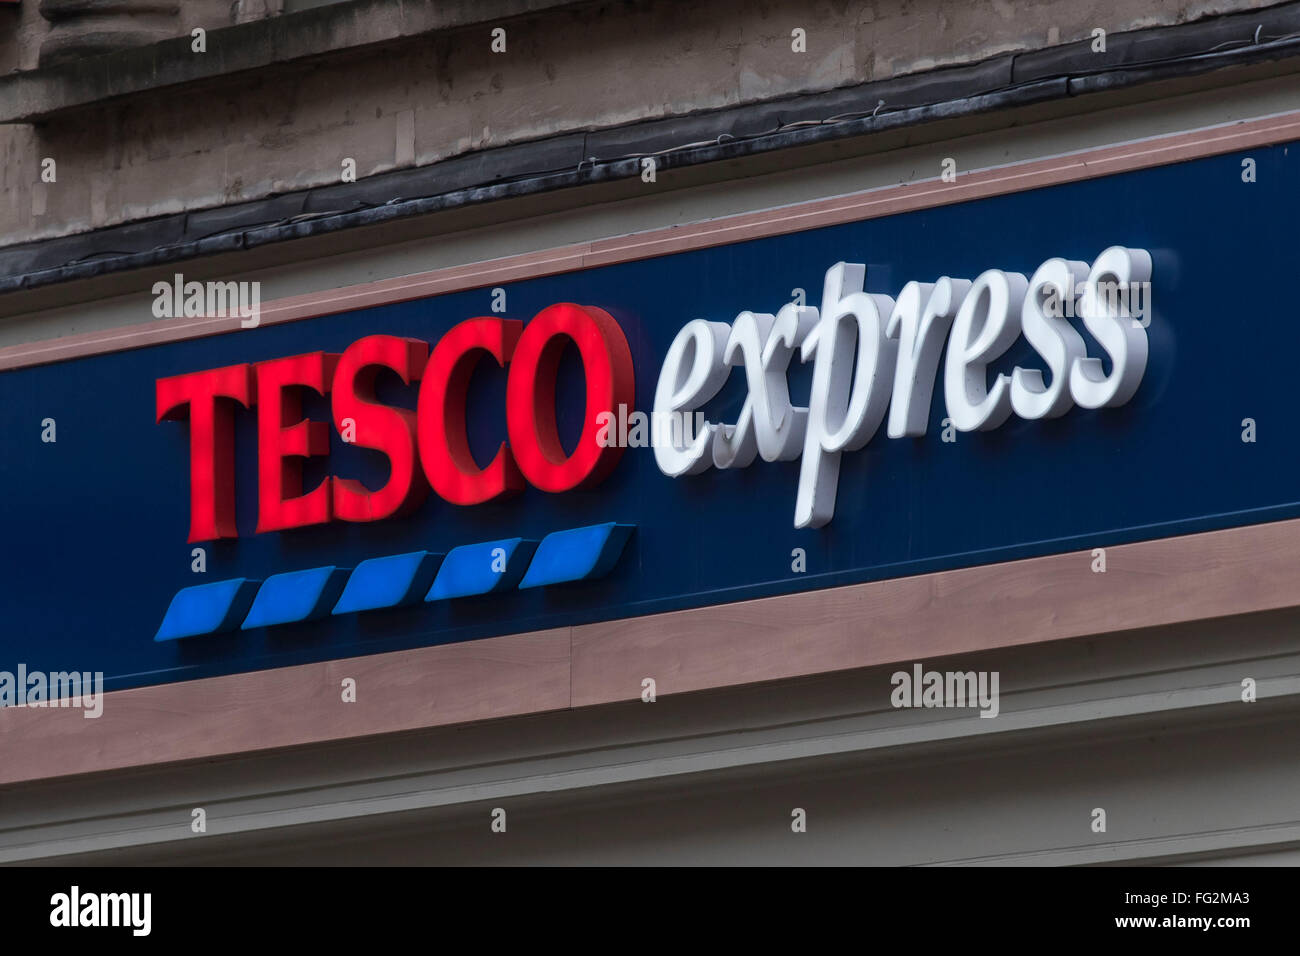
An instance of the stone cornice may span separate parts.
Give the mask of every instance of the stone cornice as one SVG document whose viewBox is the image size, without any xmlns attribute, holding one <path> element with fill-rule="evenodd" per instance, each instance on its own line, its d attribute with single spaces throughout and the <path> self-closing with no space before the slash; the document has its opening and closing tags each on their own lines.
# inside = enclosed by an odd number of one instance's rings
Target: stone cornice
<svg viewBox="0 0 1300 956">
<path fill-rule="evenodd" d="M 250 71 L 345 54 L 364 47 L 457 30 L 565 8 L 592 4 L 597 0 L 354 0 L 207 31 L 205 53 L 192 53 L 192 39 L 188 35 L 60 65 L 0 77 L 0 123 L 47 122 L 63 114 L 110 100 L 200 82 L 218 80 Z"/>
</svg>

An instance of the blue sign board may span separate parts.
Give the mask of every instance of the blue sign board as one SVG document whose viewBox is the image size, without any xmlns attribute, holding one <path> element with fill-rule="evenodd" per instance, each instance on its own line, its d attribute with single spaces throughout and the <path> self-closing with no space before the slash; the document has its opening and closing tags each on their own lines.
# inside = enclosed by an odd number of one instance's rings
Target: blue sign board
<svg viewBox="0 0 1300 956">
<path fill-rule="evenodd" d="M 1300 354 L 1300 326 L 1274 287 L 1295 269 L 1290 229 L 1300 218 L 1300 155 L 1279 146 L 1252 150 L 1257 181 L 1242 182 L 1240 153 L 841 225 L 524 281 L 506 285 L 506 316 L 526 321 L 558 301 L 597 307 L 611 315 L 627 338 L 635 371 L 635 409 L 650 410 L 668 348 L 691 319 L 731 324 L 744 310 L 776 314 L 800 288 L 815 307 L 828 269 L 839 262 L 865 264 L 865 291 L 896 297 L 905 283 L 1007 270 L 1028 276 L 1053 256 L 1090 263 L 1113 245 L 1149 251 L 1151 264 L 1147 363 L 1138 389 L 1125 404 L 1033 420 L 1012 416 L 994 430 L 947 434 L 942 363 L 923 437 L 875 438 L 842 457 L 833 519 L 819 527 L 794 527 L 801 461 L 756 461 L 747 467 L 668 477 L 649 447 L 629 448 L 602 483 L 557 495 L 530 487 L 509 499 L 464 507 L 431 497 L 405 517 L 258 534 L 257 414 L 242 410 L 234 416 L 237 539 L 190 543 L 189 426 L 155 419 L 158 378 L 317 351 L 339 353 L 362 336 L 383 333 L 434 342 L 463 319 L 492 314 L 491 290 L 480 289 L 0 373 L 0 661 L 47 671 L 103 671 L 110 690 L 606 620 L 1300 516 L 1300 445 L 1293 434 L 1294 357 Z M 475 370 L 465 401 L 470 449 L 481 466 L 506 439 L 506 371 L 488 361 Z M 389 474 L 385 456 L 349 444 L 331 427 L 329 457 L 306 460 L 304 490 L 333 473 L 379 488 Z M 555 398 L 559 434 L 571 446 L 582 427 L 585 368 L 572 349 L 560 359 Z M 736 422 L 749 392 L 741 366 L 702 410 L 710 421 Z M 988 367 L 989 376 L 1044 362 L 1022 337 Z M 418 387 L 391 376 L 376 382 L 380 400 L 415 410 Z M 789 366 L 790 401 L 806 406 L 814 370 L 796 356 Z M 303 401 L 306 417 L 330 421 L 328 398 Z M 192 571 L 194 546 L 205 550 L 205 571 Z M 1101 354 L 1080 321 L 1090 354 Z"/>
</svg>

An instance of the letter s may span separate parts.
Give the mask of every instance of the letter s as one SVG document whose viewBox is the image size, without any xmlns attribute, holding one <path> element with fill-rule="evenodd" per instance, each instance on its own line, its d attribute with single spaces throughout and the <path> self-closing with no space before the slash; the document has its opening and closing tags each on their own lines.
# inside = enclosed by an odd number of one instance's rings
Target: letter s
<svg viewBox="0 0 1300 956">
<path fill-rule="evenodd" d="M 1133 283 L 1149 281 L 1152 270 L 1151 255 L 1145 250 L 1114 246 L 1105 250 L 1095 261 L 1085 287 L 1082 309 L 1085 326 L 1110 357 L 1113 366 L 1110 375 L 1104 375 L 1100 358 L 1077 357 L 1071 370 L 1070 389 L 1076 403 L 1086 408 L 1123 405 L 1133 396 L 1143 376 L 1148 356 L 1148 342 L 1145 328 L 1133 319 L 1127 306 L 1127 298 Z M 1111 302 L 1099 286 L 1110 283 L 1116 291 Z"/>
<path fill-rule="evenodd" d="M 1072 299 L 1074 289 L 1088 274 L 1087 263 L 1054 258 L 1043 263 L 1032 275 L 1021 311 L 1021 324 L 1025 338 L 1044 360 L 1051 377 L 1051 384 L 1045 386 L 1041 370 L 1016 367 L 1012 373 L 1011 390 L 1011 406 L 1019 417 L 1026 419 L 1056 418 L 1066 413 L 1073 405 L 1069 384 L 1071 371 L 1077 361 L 1087 355 L 1083 339 L 1063 315 L 1050 315 L 1045 307 L 1046 293 L 1055 291 L 1054 301 L 1064 304 Z"/>
<path fill-rule="evenodd" d="M 416 415 L 410 410 L 385 406 L 376 399 L 375 381 L 381 367 L 393 371 L 408 385 L 422 376 L 428 356 L 428 345 L 420 340 L 386 335 L 370 335 L 356 341 L 343 352 L 336 367 L 332 387 L 332 413 L 336 427 L 342 432 L 344 419 L 352 418 L 356 424 L 355 445 L 380 451 L 388 457 L 391 467 L 389 480 L 381 489 L 371 492 L 357 480 L 331 478 L 334 516 L 347 521 L 362 522 L 376 521 L 417 508 L 427 495 L 428 485 L 417 465 Z"/>
</svg>

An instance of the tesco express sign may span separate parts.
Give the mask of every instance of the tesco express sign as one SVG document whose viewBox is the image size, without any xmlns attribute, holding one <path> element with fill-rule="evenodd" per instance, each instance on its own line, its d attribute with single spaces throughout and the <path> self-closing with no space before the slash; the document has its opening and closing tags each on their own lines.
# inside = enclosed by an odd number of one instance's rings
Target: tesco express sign
<svg viewBox="0 0 1300 956">
<path fill-rule="evenodd" d="M 409 513 L 432 491 L 450 504 L 472 505 L 516 494 L 527 484 L 552 494 L 596 485 L 611 473 L 625 449 L 608 438 L 610 417 L 635 405 L 634 366 L 626 337 L 613 317 L 599 307 L 562 303 L 546 307 L 529 322 L 495 317 L 470 318 L 454 326 L 431 347 L 417 339 L 370 334 L 340 353 L 317 352 L 161 378 L 156 383 L 156 418 L 190 421 L 191 542 L 235 537 L 234 409 L 257 408 L 258 533 L 343 521 L 374 522 Z M 695 414 L 719 392 L 735 368 L 743 365 L 748 394 L 735 423 L 706 421 L 693 435 L 679 429 L 653 447 L 659 471 L 674 478 L 767 461 L 801 459 L 794 527 L 821 527 L 833 518 L 841 455 L 865 447 L 885 421 L 889 438 L 924 435 L 944 345 L 943 393 L 948 417 L 958 431 L 995 429 L 1014 414 L 1026 419 L 1057 418 L 1075 405 L 1089 409 L 1123 405 L 1135 394 L 1146 368 L 1148 344 L 1144 324 L 1133 317 L 1128 290 L 1150 287 L 1151 257 L 1145 250 L 1112 245 L 1090 264 L 1057 258 L 1044 261 L 1031 277 L 991 268 L 971 280 L 942 277 L 932 283 L 908 282 L 896 298 L 864 291 L 865 265 L 840 262 L 826 272 L 821 308 L 790 303 L 773 315 L 742 311 L 731 324 L 697 319 L 681 328 L 664 358 L 654 396 L 654 417 Z M 331 475 L 308 492 L 302 488 L 303 459 L 329 455 L 328 425 L 302 417 L 301 388 L 330 397 L 332 424 L 352 444 L 384 453 L 392 466 L 386 484 L 373 491 L 354 479 Z M 482 468 L 470 454 L 464 410 L 475 365 L 487 356 L 507 370 L 506 440 Z M 556 424 L 555 394 L 560 358 L 571 342 L 579 349 L 585 377 L 586 398 L 582 432 L 572 453 L 565 453 Z M 416 411 L 382 404 L 375 396 L 375 376 L 383 368 L 420 387 Z M 988 367 L 1022 335 L 1042 360 L 1043 368 L 1021 368 L 989 378 Z M 786 372 L 796 354 L 814 367 L 807 407 L 792 404 Z M 1096 344 L 1092 351 L 1067 317 L 1077 315 Z"/>
</svg>

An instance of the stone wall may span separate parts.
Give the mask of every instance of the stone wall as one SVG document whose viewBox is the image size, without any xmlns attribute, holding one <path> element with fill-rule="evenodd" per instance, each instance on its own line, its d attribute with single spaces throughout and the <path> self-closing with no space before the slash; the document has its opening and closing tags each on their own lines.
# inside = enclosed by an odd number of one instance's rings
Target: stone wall
<svg viewBox="0 0 1300 956">
<path fill-rule="evenodd" d="M 409 38 L 286 67 L 228 76 L 199 88 L 172 88 L 142 93 L 41 123 L 0 126 L 0 245 L 67 234 L 179 211 L 206 208 L 339 181 L 344 159 L 354 159 L 358 178 L 387 170 L 428 164 L 471 150 L 846 85 L 1087 38 L 1096 27 L 1114 32 L 1269 5 L 1259 0 L 1192 0 L 1011 3 L 1006 0 L 757 0 L 620 0 L 610 3 L 553 9 L 508 21 L 506 52 L 493 52 L 486 24 Z M 19 10 L 0 11 L 0 64 L 35 67 L 44 35 L 35 0 L 26 0 Z M 225 0 L 186 1 L 177 19 L 182 32 L 191 19 L 224 12 L 227 22 L 241 11 Z M 282 0 L 246 0 L 248 17 L 274 12 Z M 42 159 L 56 160 L 57 182 L 41 183 Z M 792 51 L 792 30 L 806 32 L 806 52 Z M 167 4 L 171 0 L 104 0 L 109 3 Z"/>
<path fill-rule="evenodd" d="M 188 34 L 196 27 L 213 29 L 241 21 L 275 14 L 281 11 L 283 0 L 23 0 L 15 9 L 0 9 L 0 74 L 85 59 L 91 55 Z"/>
</svg>

